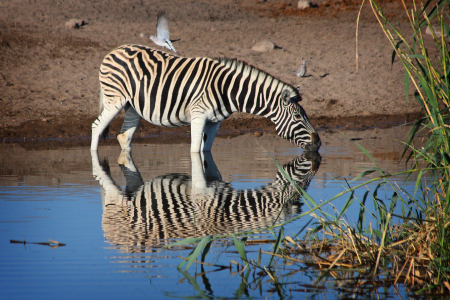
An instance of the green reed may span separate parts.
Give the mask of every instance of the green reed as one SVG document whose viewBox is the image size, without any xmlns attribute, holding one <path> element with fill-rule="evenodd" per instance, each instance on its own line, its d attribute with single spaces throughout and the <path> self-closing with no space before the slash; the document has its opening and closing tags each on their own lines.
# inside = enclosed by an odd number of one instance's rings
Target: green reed
<svg viewBox="0 0 450 300">
<path fill-rule="evenodd" d="M 413 167 L 423 163 L 431 168 L 432 179 L 427 181 L 422 180 L 424 173 L 419 170 L 413 199 L 418 209 L 416 215 L 416 225 L 423 226 L 436 237 L 430 242 L 428 251 L 434 254 L 430 262 L 429 272 L 433 274 L 433 284 L 443 284 L 450 290 L 448 281 L 450 261 L 448 225 L 450 221 L 450 174 L 449 170 L 450 160 L 450 128 L 449 124 L 450 70 L 450 55 L 448 47 L 450 41 L 449 12 L 450 0 L 428 1 L 419 8 L 415 2 L 409 4 L 403 3 L 411 34 L 406 35 L 384 15 L 382 7 L 378 6 L 376 0 L 371 0 L 371 7 L 383 31 L 394 49 L 392 59 L 397 56 L 405 68 L 404 82 L 407 101 L 409 85 L 414 87 L 414 98 L 421 105 L 425 116 L 416 121 L 406 143 L 404 155 L 408 153 L 407 159 L 412 161 Z M 426 137 L 424 147 L 420 149 L 415 149 L 413 141 L 418 132 L 423 132 Z M 423 35 L 427 30 L 430 34 L 432 42 Z"/>
<path fill-rule="evenodd" d="M 392 64 L 397 56 L 405 69 L 404 83 L 407 102 L 411 83 L 414 88 L 414 98 L 422 107 L 425 116 L 415 122 L 409 138 L 406 142 L 405 154 L 410 150 L 407 159 L 414 158 L 414 164 L 424 162 L 430 166 L 448 167 L 450 160 L 449 154 L 450 150 L 449 102 L 450 90 L 450 56 L 448 46 L 450 35 L 450 29 L 448 25 L 449 17 L 445 10 L 449 8 L 450 0 L 440 0 L 432 7 L 429 0 L 419 9 L 414 1 L 409 6 L 404 2 L 405 13 L 409 25 L 408 34 L 403 34 L 398 24 L 397 28 L 384 14 L 382 7 L 378 6 L 376 0 L 371 0 L 372 9 L 384 33 L 393 47 Z M 438 188 L 444 188 L 443 192 L 447 203 L 449 199 L 449 174 L 440 172 L 439 174 L 443 183 Z M 427 137 L 423 149 L 414 149 L 413 140 L 418 132 L 424 132 Z M 432 38 L 432 43 L 424 35 L 424 31 L 429 31 Z"/>
</svg>

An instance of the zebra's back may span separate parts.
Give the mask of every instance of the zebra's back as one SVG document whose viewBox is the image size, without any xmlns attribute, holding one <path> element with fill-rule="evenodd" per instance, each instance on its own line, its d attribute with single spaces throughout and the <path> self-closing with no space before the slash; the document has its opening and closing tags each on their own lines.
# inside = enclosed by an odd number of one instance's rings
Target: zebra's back
<svg viewBox="0 0 450 300">
<path fill-rule="evenodd" d="M 99 78 L 105 95 L 114 102 L 124 107 L 127 101 L 141 117 L 153 124 L 172 127 L 189 125 L 191 116 L 191 104 L 196 103 L 207 91 L 207 87 L 215 77 L 214 75 L 224 68 L 215 60 L 208 58 L 186 58 L 173 55 L 140 45 L 124 45 L 115 49 L 106 56 L 101 64 Z"/>
</svg>

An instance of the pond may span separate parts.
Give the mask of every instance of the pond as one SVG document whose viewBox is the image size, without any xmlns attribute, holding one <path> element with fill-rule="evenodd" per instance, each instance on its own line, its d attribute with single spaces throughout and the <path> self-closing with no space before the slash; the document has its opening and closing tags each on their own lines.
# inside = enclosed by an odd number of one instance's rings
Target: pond
<svg viewBox="0 0 450 300">
<path fill-rule="evenodd" d="M 271 299 L 300 298 L 327 299 L 352 297 L 365 298 L 356 291 L 353 296 L 331 277 L 318 279 L 318 273 L 312 268 L 300 263 L 285 263 L 280 259 L 273 262 L 283 280 L 276 285 L 266 273 L 255 270 L 240 270 L 238 264 L 242 262 L 231 237 L 223 237 L 213 243 L 205 260 L 208 265 L 194 263 L 189 269 L 177 268 L 194 248 L 187 246 L 167 248 L 162 247 L 187 237 L 236 233 L 252 230 L 259 231 L 250 236 L 245 247 L 249 259 L 257 259 L 259 249 L 270 252 L 279 226 L 273 230 L 258 230 L 284 221 L 309 210 L 282 177 L 271 157 L 275 159 L 316 202 L 329 199 L 345 189 L 347 182 L 373 163 L 356 145 L 354 140 L 365 147 L 381 168 L 393 173 L 404 169 L 404 163 L 399 161 L 408 128 L 394 128 L 344 132 L 352 141 L 339 132 L 320 132 L 323 143 L 320 154 L 310 155 L 275 135 L 265 134 L 259 138 L 250 133 L 233 138 L 216 138 L 211 154 L 190 154 L 187 143 L 156 144 L 151 140 L 133 144 L 133 153 L 121 152 L 118 143 L 100 146 L 98 153 L 91 153 L 88 147 L 51 147 L 18 143 L 0 145 L 0 299 L 87 299 L 234 298 L 258 298 Z M 378 287 L 366 297 L 394 298 L 407 296 L 403 286 L 398 289 Z M 285 235 L 294 237 L 312 218 L 307 215 L 283 226 Z M 348 197 L 342 197 L 323 209 L 331 213 L 342 206 Z M 404 184 L 405 176 L 394 179 L 408 190 L 414 183 L 414 177 Z M 349 221 L 356 222 L 359 207 L 355 206 L 354 213 L 349 213 Z M 268 265 L 270 255 L 262 255 L 262 263 Z M 314 286 L 320 280 L 319 289 Z"/>
</svg>

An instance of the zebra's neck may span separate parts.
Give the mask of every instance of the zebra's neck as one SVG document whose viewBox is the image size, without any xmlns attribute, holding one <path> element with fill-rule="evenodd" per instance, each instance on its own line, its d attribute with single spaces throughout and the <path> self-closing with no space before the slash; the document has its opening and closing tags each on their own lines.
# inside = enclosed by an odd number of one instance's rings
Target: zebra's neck
<svg viewBox="0 0 450 300">
<path fill-rule="evenodd" d="M 237 108 L 237 111 L 247 113 L 264 116 L 271 119 L 276 108 L 276 98 L 286 84 L 271 75 L 263 71 L 244 62 L 233 59 L 219 58 L 218 62 L 229 68 L 230 72 L 223 85 L 229 89 L 231 95 L 227 95 Z"/>
</svg>

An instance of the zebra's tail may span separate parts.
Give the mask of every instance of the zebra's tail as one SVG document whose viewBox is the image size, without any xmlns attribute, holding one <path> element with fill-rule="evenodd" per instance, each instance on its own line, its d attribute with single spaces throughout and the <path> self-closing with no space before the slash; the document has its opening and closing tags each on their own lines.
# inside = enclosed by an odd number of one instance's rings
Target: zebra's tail
<svg viewBox="0 0 450 300">
<path fill-rule="evenodd" d="M 104 95 L 104 91 L 100 84 L 99 106 L 99 115 L 103 112 L 104 106 L 104 100 L 103 102 Z M 100 135 L 101 139 L 106 139 L 109 133 L 109 131 L 110 125 L 108 125 Z"/>
</svg>

